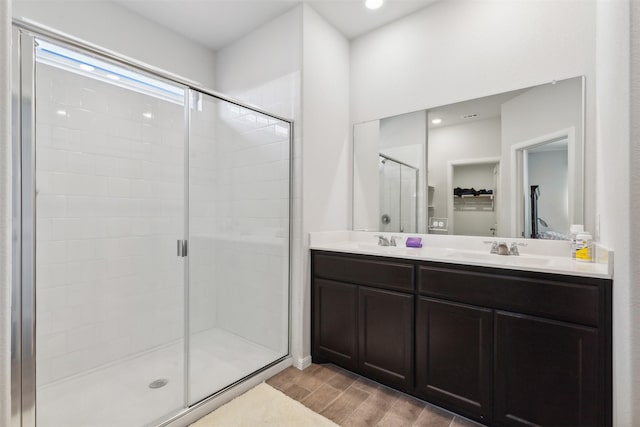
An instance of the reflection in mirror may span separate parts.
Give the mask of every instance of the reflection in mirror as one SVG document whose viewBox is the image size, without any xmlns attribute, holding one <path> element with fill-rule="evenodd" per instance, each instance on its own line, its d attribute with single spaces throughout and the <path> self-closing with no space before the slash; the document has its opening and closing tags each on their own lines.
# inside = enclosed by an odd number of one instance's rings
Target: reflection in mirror
<svg viewBox="0 0 640 427">
<path fill-rule="evenodd" d="M 568 169 L 568 139 L 564 136 L 557 139 L 548 141 L 534 147 L 521 149 L 523 181 L 524 207 L 523 227 L 525 236 L 533 238 L 558 239 L 564 240 L 568 239 L 567 231 L 570 225 L 569 214 Z"/>
<path fill-rule="evenodd" d="M 537 86 L 354 125 L 353 229 L 359 230 L 556 239 L 567 239 L 569 224 L 583 224 L 583 174 L 584 78 L 578 77 Z M 416 176 L 415 181 L 407 176 L 413 170 Z M 405 165 L 404 175 L 400 166 Z"/>
<path fill-rule="evenodd" d="M 426 113 L 421 111 L 360 124 L 354 127 L 354 140 L 359 142 L 354 147 L 353 181 L 354 229 L 396 232 L 426 232 L 427 213 L 425 209 L 426 159 Z"/>
</svg>

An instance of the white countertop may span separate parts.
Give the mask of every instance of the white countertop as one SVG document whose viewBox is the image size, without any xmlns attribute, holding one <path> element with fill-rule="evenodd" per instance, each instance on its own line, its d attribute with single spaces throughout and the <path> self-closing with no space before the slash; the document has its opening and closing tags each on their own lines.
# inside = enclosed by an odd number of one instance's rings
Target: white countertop
<svg viewBox="0 0 640 427">
<path fill-rule="evenodd" d="M 310 249 L 348 253 L 382 256 L 387 257 L 509 269 L 577 276 L 609 279 L 613 277 L 613 252 L 597 244 L 596 253 L 596 263 L 586 263 L 573 260 L 569 257 L 570 249 L 568 241 L 558 241 L 462 236 L 384 233 L 376 232 L 338 231 L 310 233 Z M 510 246 L 512 242 L 525 244 L 519 247 L 520 256 L 503 256 L 489 253 L 490 246 L 493 241 L 505 242 Z M 377 246 L 377 235 L 391 236 L 399 235 L 398 246 Z M 411 248 L 405 246 L 405 238 L 414 236 L 422 238 L 423 248 Z"/>
</svg>

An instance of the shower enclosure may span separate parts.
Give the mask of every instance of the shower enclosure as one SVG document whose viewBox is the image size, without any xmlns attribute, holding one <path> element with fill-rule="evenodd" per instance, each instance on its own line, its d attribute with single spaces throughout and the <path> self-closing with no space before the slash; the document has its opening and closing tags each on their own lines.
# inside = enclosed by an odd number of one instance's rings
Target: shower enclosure
<svg viewBox="0 0 640 427">
<path fill-rule="evenodd" d="M 417 232 L 417 204 L 418 170 L 414 167 L 379 153 L 379 175 L 380 221 L 380 230 L 387 232 Z"/>
<path fill-rule="evenodd" d="M 227 99 L 170 76 L 128 63 L 116 57 L 47 32 L 21 25 L 14 28 L 14 174 L 13 413 L 15 426 L 64 427 L 159 425 L 238 382 L 286 358 L 289 351 L 289 258 L 291 122 Z"/>
</svg>

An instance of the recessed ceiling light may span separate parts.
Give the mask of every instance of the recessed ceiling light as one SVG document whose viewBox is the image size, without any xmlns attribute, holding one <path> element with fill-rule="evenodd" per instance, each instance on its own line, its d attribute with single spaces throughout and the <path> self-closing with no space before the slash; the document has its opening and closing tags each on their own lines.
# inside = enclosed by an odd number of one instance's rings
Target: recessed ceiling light
<svg viewBox="0 0 640 427">
<path fill-rule="evenodd" d="M 379 9 L 382 6 L 384 2 L 384 0 L 365 0 L 365 5 L 368 9 L 373 10 Z"/>
<path fill-rule="evenodd" d="M 118 80 L 121 78 L 114 74 L 107 74 L 106 77 L 112 80 Z"/>
<path fill-rule="evenodd" d="M 57 114 L 61 116 L 66 116 L 67 114 L 66 110 L 60 109 L 56 111 Z"/>
<path fill-rule="evenodd" d="M 435 118 L 431 120 L 432 125 L 433 124 L 437 124 L 435 125 L 442 123 L 442 119 L 440 118 Z"/>
<path fill-rule="evenodd" d="M 148 119 L 151 119 L 155 116 L 150 112 L 145 112 L 141 115 L 144 115 L 142 116 Z"/>
<path fill-rule="evenodd" d="M 93 66 L 86 64 L 80 64 L 79 66 L 82 70 L 91 72 L 92 71 L 96 70 L 95 69 Z"/>
</svg>

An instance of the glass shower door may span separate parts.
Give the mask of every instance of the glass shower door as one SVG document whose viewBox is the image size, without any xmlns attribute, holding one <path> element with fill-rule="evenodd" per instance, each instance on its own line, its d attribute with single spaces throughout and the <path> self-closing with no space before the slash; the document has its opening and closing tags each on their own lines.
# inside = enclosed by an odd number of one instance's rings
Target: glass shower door
<svg viewBox="0 0 640 427">
<path fill-rule="evenodd" d="M 38 427 L 133 426 L 146 425 L 184 408 L 184 258 L 176 256 L 176 241 L 185 237 L 185 153 L 184 88 L 81 52 L 38 39 L 35 64 L 36 266 L 36 390 Z"/>
<path fill-rule="evenodd" d="M 401 225 L 401 165 L 395 161 L 381 155 L 379 158 L 379 170 L 380 230 L 386 232 L 395 232 L 400 231 Z"/>
<path fill-rule="evenodd" d="M 196 91 L 190 92 L 189 185 L 189 298 L 188 403 L 193 404 L 238 381 L 288 354 L 289 254 L 289 164 L 290 130 L 289 123 Z"/>
<path fill-rule="evenodd" d="M 401 164 L 400 166 L 401 170 L 400 174 L 401 178 L 400 189 L 400 200 L 401 224 L 400 231 L 413 233 L 417 232 L 417 186 L 418 174 L 416 169 L 407 165 Z"/>
</svg>

